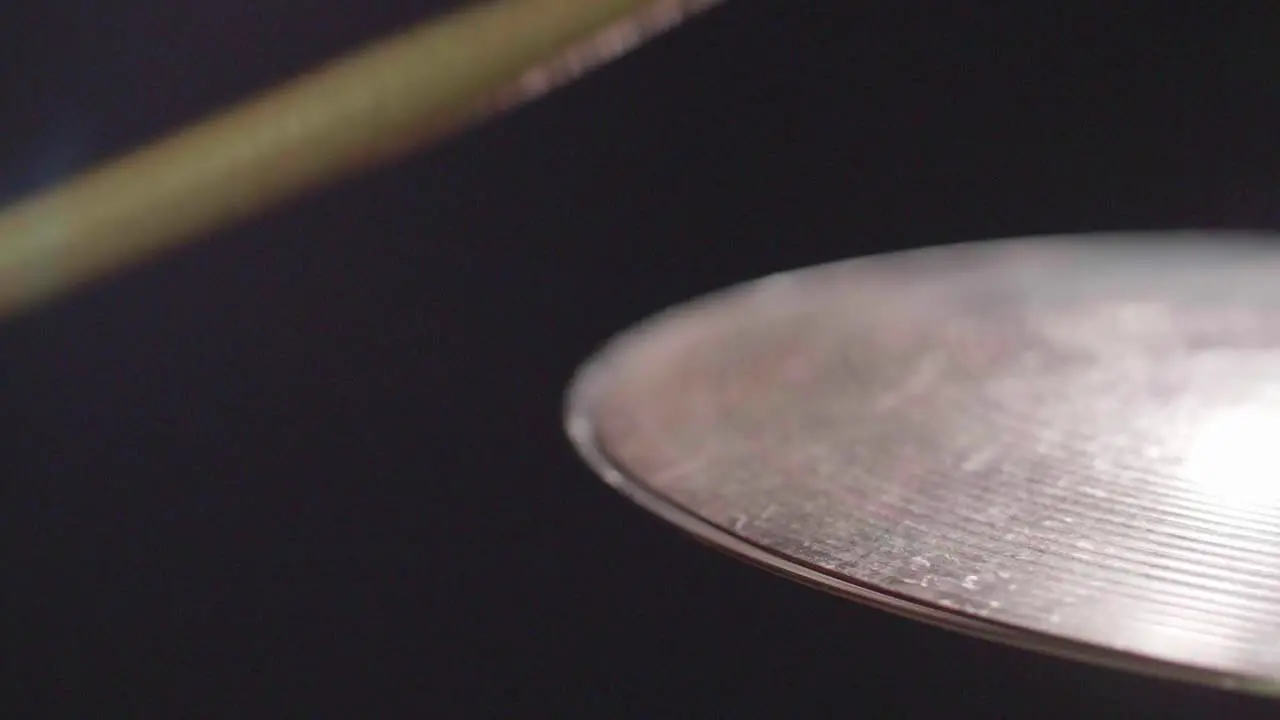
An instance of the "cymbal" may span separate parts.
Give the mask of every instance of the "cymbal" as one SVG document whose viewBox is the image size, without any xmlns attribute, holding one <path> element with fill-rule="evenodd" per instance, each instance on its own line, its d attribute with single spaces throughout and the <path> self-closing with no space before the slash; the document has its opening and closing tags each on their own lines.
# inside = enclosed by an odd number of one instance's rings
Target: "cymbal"
<svg viewBox="0 0 1280 720">
<path fill-rule="evenodd" d="M 615 338 L 580 370 L 567 395 L 569 434 L 590 465 L 623 494 L 695 537 L 793 579 L 908 617 L 1022 647 L 1132 671 L 1269 695 L 1280 695 L 1280 247 L 1269 234 L 1172 232 L 1021 239 L 957 245 L 861 258 L 763 278 L 662 313 Z"/>
</svg>

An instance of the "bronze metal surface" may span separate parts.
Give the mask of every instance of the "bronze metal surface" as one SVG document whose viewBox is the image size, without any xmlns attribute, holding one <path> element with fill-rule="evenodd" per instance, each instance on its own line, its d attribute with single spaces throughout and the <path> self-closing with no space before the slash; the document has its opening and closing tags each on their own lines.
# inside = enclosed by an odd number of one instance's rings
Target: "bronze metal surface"
<svg viewBox="0 0 1280 720">
<path fill-rule="evenodd" d="M 870 257 L 768 277 L 663 313 L 615 339 L 580 371 L 568 395 L 569 433 L 592 466 L 628 497 L 707 542 L 796 579 L 908 616 L 1013 644 L 1132 670 L 1266 694 L 1280 694 L 1280 248 L 1270 236 L 1226 233 L 1155 233 L 977 243 Z"/>
</svg>

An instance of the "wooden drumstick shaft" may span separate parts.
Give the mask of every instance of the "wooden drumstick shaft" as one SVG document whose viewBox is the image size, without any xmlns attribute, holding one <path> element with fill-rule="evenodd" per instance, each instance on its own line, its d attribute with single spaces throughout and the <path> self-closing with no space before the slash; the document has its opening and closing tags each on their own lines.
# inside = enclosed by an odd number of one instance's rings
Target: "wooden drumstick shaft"
<svg viewBox="0 0 1280 720">
<path fill-rule="evenodd" d="M 134 265 L 289 198 L 403 154 L 464 126 L 468 121 L 536 95 L 620 53 L 689 12 L 713 3 L 708 0 L 494 0 L 424 23 L 325 66 L 308 75 L 50 189 L 0 210 L 0 319 L 58 297 L 90 281 Z"/>
</svg>

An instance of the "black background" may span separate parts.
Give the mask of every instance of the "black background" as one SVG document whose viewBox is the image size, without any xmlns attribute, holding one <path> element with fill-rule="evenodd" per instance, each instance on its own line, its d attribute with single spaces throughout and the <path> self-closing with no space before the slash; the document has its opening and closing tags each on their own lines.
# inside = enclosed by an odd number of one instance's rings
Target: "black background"
<svg viewBox="0 0 1280 720">
<path fill-rule="evenodd" d="M 319 194 L 0 328 L 0 511 L 6 716 L 323 717 L 953 717 L 1253 716 L 1276 711 L 1259 702 L 1089 669 L 924 628 L 799 587 L 716 554 L 642 513 L 593 478 L 561 438 L 560 392 L 577 363 L 614 331 L 673 302 L 775 270 L 879 250 L 1030 233 L 1197 226 L 1274 227 L 1280 219 L 1276 17 L 1245 4 L 1203 4 L 1174 13 L 1089 12 L 1036 4 L 734 2 L 568 88 L 395 166 Z M 120 151 L 444 5 L 394 1 L 194 2 L 52 0 L 0 9 L 0 191 L 12 195 Z"/>
</svg>

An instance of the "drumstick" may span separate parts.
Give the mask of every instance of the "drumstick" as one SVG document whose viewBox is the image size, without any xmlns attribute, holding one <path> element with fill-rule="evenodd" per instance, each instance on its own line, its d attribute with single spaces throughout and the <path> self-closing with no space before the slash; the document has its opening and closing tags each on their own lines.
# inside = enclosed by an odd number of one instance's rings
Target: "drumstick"
<svg viewBox="0 0 1280 720">
<path fill-rule="evenodd" d="M 0 210 L 0 319 L 60 297 L 91 281 L 152 258 L 294 196 L 403 155 L 464 126 L 469 122 L 540 94 L 613 57 L 716 0 L 491 0 L 420 24 L 163 139 Z"/>
</svg>

